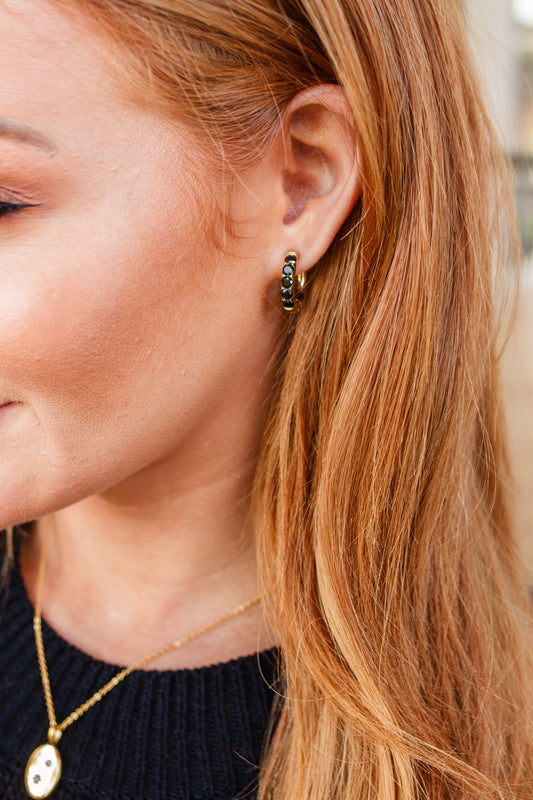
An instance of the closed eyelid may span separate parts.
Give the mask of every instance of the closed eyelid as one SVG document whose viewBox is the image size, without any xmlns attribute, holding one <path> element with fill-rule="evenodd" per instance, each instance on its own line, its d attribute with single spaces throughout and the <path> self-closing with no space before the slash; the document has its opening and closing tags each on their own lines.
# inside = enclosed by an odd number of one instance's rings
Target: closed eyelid
<svg viewBox="0 0 533 800">
<path fill-rule="evenodd" d="M 0 186 L 0 203 L 6 204 L 21 205 L 27 206 L 31 205 L 40 204 L 34 200 L 31 192 L 20 193 L 15 190 Z"/>
<path fill-rule="evenodd" d="M 41 204 L 18 203 L 8 202 L 0 200 L 0 219 L 5 216 L 11 215 L 15 215 L 24 209 L 30 208 Z"/>
</svg>

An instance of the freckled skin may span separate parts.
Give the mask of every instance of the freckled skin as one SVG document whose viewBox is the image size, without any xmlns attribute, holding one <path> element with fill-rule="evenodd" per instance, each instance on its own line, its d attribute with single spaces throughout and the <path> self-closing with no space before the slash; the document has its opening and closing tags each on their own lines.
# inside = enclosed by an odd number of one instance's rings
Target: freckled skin
<svg viewBox="0 0 533 800">
<path fill-rule="evenodd" d="M 194 163 L 201 158 L 185 130 L 153 113 L 131 105 L 111 81 L 99 39 L 82 24 L 59 14 L 50 3 L 21 1 L 0 4 L 2 38 L 0 44 L 0 115 L 28 123 L 52 138 L 59 151 L 54 158 L 23 145 L 0 140 L 0 200 L 9 201 L 11 188 L 24 200 L 41 204 L 0 221 L 0 397 L 21 402 L 0 424 L 0 491 L 1 525 L 33 518 L 54 507 L 115 486 L 162 459 L 181 462 L 185 444 L 201 430 L 211 438 L 233 437 L 235 408 L 263 402 L 266 386 L 257 391 L 274 341 L 278 319 L 265 301 L 271 282 L 269 274 L 215 250 L 203 243 L 192 183 L 203 179 Z"/>
<path fill-rule="evenodd" d="M 0 527 L 37 519 L 21 548 L 21 570 L 30 598 L 34 600 L 45 515 L 50 515 L 51 527 L 43 617 L 64 637 L 93 656 L 125 666 L 258 594 L 258 581 L 249 500 L 273 377 L 273 357 L 286 321 L 280 306 L 279 283 L 285 253 L 296 250 L 300 270 L 311 270 L 326 251 L 359 195 L 361 181 L 347 98 L 339 86 L 313 86 L 293 97 L 266 153 L 233 186 L 227 214 L 239 233 L 221 250 L 205 243 L 202 231 L 221 220 L 205 220 L 198 211 L 197 198 L 217 184 L 191 132 L 152 109 L 134 104 L 112 74 L 104 42 L 74 3 L 56 6 L 53 0 L 0 0 L 0 116 L 31 127 L 53 142 L 56 155 L 0 136 L 0 202 L 34 204 L 18 214 L 0 217 L 0 402 L 17 402 L 0 413 Z M 273 644 L 276 640 L 258 606 L 149 666 L 163 669 L 197 666 L 250 653 Z"/>
<path fill-rule="evenodd" d="M 66 16 L 47 0 L 0 0 L 0 116 L 31 126 L 55 143 L 55 156 L 0 136 L 0 201 L 35 204 L 17 214 L 0 217 L 0 402 L 17 402 L 0 415 L 0 527 L 54 514 L 43 614 L 59 633 L 92 655 L 117 663 L 129 663 L 258 593 L 257 580 L 247 504 L 272 376 L 267 369 L 283 322 L 276 300 L 280 254 L 272 255 L 264 208 L 243 187 L 235 202 L 236 216 L 255 211 L 259 223 L 248 224 L 246 239 L 221 252 L 202 240 L 205 222 L 196 210 L 196 192 L 214 178 L 197 167 L 204 159 L 183 127 L 131 102 L 111 78 L 99 38 L 76 13 Z M 240 619 L 163 658 L 157 668 L 193 666 L 247 653 L 273 640 L 258 636 L 262 610 L 257 606 Z M 21 553 L 23 574 L 30 596 L 34 598 L 42 529 L 40 522 Z"/>
</svg>

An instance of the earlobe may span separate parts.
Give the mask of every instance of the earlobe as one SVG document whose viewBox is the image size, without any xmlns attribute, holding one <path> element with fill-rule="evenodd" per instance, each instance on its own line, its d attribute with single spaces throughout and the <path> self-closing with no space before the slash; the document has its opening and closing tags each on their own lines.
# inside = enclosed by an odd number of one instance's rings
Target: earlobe
<svg viewBox="0 0 533 800">
<path fill-rule="evenodd" d="M 284 163 L 280 165 L 280 180 L 285 202 L 282 218 L 283 238 L 289 249 L 296 249 L 301 255 L 300 267 L 306 271 L 322 256 L 353 207 L 361 191 L 361 179 L 352 111 L 341 86 L 322 85 L 299 93 L 287 107 L 284 131 Z"/>
</svg>

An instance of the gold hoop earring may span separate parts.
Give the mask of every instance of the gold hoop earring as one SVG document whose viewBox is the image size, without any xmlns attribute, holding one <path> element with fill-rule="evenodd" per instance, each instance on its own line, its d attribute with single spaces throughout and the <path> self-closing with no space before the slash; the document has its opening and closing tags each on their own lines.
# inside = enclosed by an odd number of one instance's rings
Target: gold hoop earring
<svg viewBox="0 0 533 800">
<path fill-rule="evenodd" d="M 304 297 L 304 289 L 306 282 L 305 272 L 296 275 L 297 254 L 293 251 L 289 251 L 285 256 L 280 284 L 281 288 L 281 297 L 283 308 L 290 313 L 297 313 L 300 311 L 302 302 Z"/>
</svg>

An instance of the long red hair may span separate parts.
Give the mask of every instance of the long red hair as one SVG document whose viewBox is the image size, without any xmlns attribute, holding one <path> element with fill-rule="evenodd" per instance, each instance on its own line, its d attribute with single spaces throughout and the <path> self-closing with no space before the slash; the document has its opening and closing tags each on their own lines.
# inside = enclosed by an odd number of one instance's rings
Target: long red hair
<svg viewBox="0 0 533 800">
<path fill-rule="evenodd" d="M 289 322 L 278 356 L 278 370 L 254 486 L 253 505 L 264 596 L 281 645 L 280 697 L 260 777 L 260 800 L 472 800 L 480 798 L 533 798 L 532 644 L 530 610 L 510 525 L 498 374 L 500 299 L 519 254 L 508 170 L 480 96 L 459 7 L 447 0 L 77 0 L 113 46 L 119 77 L 134 93 L 190 125 L 213 158 L 239 172 L 258 157 L 279 123 L 279 113 L 298 90 L 323 82 L 342 84 L 351 105 L 362 160 L 363 190 L 359 201 L 325 256 L 313 269 L 305 310 Z"/>
</svg>

